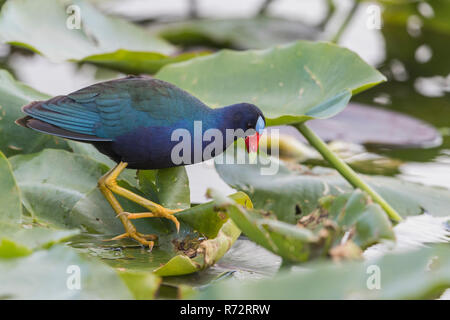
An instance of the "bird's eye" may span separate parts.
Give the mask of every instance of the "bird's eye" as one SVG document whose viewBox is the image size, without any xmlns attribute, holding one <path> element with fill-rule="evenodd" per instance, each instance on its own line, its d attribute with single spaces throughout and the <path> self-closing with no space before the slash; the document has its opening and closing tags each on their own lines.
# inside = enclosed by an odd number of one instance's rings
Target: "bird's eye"
<svg viewBox="0 0 450 320">
<path fill-rule="evenodd" d="M 252 122 L 248 122 L 247 124 L 247 128 L 249 129 L 253 127 L 253 123 Z"/>
</svg>

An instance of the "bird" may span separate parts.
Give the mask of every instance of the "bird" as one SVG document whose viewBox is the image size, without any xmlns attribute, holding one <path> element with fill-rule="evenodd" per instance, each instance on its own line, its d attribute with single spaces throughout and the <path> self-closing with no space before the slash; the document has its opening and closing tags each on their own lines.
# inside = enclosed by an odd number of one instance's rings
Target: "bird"
<svg viewBox="0 0 450 320">
<path fill-rule="evenodd" d="M 91 144 L 101 153 L 112 159 L 117 164 L 98 180 L 98 187 L 124 226 L 125 232 L 110 240 L 131 238 L 152 250 L 157 236 L 138 232 L 130 220 L 151 217 L 158 217 L 172 220 L 178 232 L 180 225 L 174 214 L 181 210 L 166 208 L 117 184 L 117 178 L 125 168 L 141 170 L 161 169 L 201 162 L 218 155 L 237 139 L 244 137 L 248 153 L 257 151 L 259 138 L 266 124 L 266 120 L 261 110 L 255 105 L 248 103 L 239 103 L 217 108 L 211 108 L 194 96 L 171 83 L 147 76 L 128 76 L 123 78 L 97 83 L 66 95 L 59 95 L 44 101 L 34 101 L 22 107 L 25 116 L 15 121 L 21 126 L 42 133 Z M 209 154 L 203 153 L 209 147 L 203 136 L 196 135 L 197 125 L 201 123 L 201 130 L 205 133 L 212 130 L 225 137 L 228 132 L 241 132 L 230 139 L 222 139 L 218 136 L 214 136 L 215 148 Z M 123 210 L 115 195 L 121 196 L 138 204 L 149 211 L 140 213 L 130 213 Z M 191 135 L 191 141 L 183 141 L 185 148 L 179 152 L 178 157 L 174 157 L 174 149 L 179 149 L 181 141 L 173 138 L 181 133 Z M 189 150 L 200 146 L 200 150 Z"/>
</svg>

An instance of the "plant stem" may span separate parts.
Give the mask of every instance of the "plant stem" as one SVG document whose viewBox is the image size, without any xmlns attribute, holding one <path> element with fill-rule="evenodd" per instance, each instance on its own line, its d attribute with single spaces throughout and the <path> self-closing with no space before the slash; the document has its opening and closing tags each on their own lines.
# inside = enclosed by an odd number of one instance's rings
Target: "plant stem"
<svg viewBox="0 0 450 320">
<path fill-rule="evenodd" d="M 349 12 L 345 18 L 343 22 L 334 36 L 331 41 L 335 43 L 339 43 L 338 42 L 346 29 L 360 5 L 360 1 L 358 0 L 353 0 L 353 3 L 351 8 Z"/>
<path fill-rule="evenodd" d="M 190 19 L 197 19 L 198 17 L 198 7 L 197 0 L 189 0 L 189 14 L 188 14 Z"/>
<path fill-rule="evenodd" d="M 335 0 L 326 0 L 327 7 L 327 11 L 325 16 L 318 26 L 321 30 L 324 30 L 326 26 L 330 20 L 333 16 L 336 10 L 336 7 L 333 1 Z"/>
<path fill-rule="evenodd" d="M 311 129 L 307 127 L 305 123 L 302 123 L 295 126 L 309 142 L 311 146 L 315 147 L 318 152 L 351 184 L 356 188 L 358 188 L 364 191 L 371 196 L 372 200 L 380 205 L 391 219 L 397 222 L 402 220 L 401 216 L 374 190 L 367 184 L 341 159 L 333 152 L 328 147 L 323 140 L 318 137 Z"/>
<path fill-rule="evenodd" d="M 273 1 L 274 0 L 264 0 L 264 1 L 261 6 L 259 10 L 258 11 L 258 15 L 266 15 L 269 7 Z"/>
</svg>

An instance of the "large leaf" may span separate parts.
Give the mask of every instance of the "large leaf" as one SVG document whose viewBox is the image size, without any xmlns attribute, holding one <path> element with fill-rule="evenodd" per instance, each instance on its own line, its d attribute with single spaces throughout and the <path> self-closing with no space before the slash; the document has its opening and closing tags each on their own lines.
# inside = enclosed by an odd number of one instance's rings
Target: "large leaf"
<svg viewBox="0 0 450 320">
<path fill-rule="evenodd" d="M 190 207 L 190 197 L 189 182 L 185 167 L 174 167 L 165 169 L 148 171 L 148 170 L 138 172 L 139 184 L 144 187 L 148 194 L 158 197 L 154 200 L 162 205 L 162 206 L 173 209 L 185 209 Z"/>
<path fill-rule="evenodd" d="M 14 156 L 11 161 L 18 184 L 23 194 L 23 203 L 36 221 L 58 228 L 80 228 L 88 232 L 112 234 L 118 232 L 123 232 L 123 228 L 109 204 L 104 198 L 97 187 L 97 180 L 108 170 L 107 166 L 83 155 L 76 154 L 61 150 L 47 149 L 35 154 Z M 138 221 L 136 225 L 145 227 L 150 232 L 157 230 L 161 232 L 167 232 L 172 230 L 170 224 L 154 218 L 154 222 L 149 224 Z M 130 212 L 136 212 L 143 211 L 141 207 L 125 199 L 119 199 L 125 209 Z M 124 180 L 118 180 L 121 185 L 134 191 L 139 192 Z"/>
<path fill-rule="evenodd" d="M 111 238 L 118 234 L 123 233 L 123 227 L 110 205 L 99 190 L 95 188 L 80 198 L 72 208 L 66 218 L 62 223 L 65 228 L 79 228 L 90 233 L 98 234 L 106 234 Z M 137 228 L 142 232 L 151 233 L 169 233 L 173 232 L 172 227 L 168 222 L 160 219 L 152 219 L 148 221 L 139 220 L 134 223 Z M 117 198 L 126 212 L 138 212 L 143 211 L 141 207 L 125 199 Z M 121 185 L 135 192 L 139 191 L 122 181 Z M 57 222 L 58 217 L 49 217 L 50 220 Z"/>
<path fill-rule="evenodd" d="M 0 221 L 16 222 L 20 222 L 22 218 L 22 211 L 21 196 L 14 177 L 11 166 L 8 160 L 0 150 L 0 216 Z"/>
<path fill-rule="evenodd" d="M 73 141 L 71 140 L 67 140 L 67 142 L 71 150 L 75 153 L 83 155 L 88 157 L 100 163 L 104 164 L 110 168 L 114 167 L 117 164 L 107 156 L 99 152 L 92 144 Z M 131 171 L 135 172 L 135 170 Z"/>
<path fill-rule="evenodd" d="M 69 214 L 75 204 L 94 188 L 96 188 L 98 178 L 106 171 L 106 167 L 86 157 L 60 150 L 46 149 L 36 154 L 14 156 L 10 160 L 19 186 L 23 194 L 24 205 L 33 216 L 40 220 L 50 222 L 55 225 L 62 226 L 66 226 L 65 220 L 70 219 Z"/>
<path fill-rule="evenodd" d="M 18 126 L 13 122 L 24 115 L 21 111 L 21 107 L 33 100 L 44 100 L 50 97 L 33 89 L 19 82 L 14 80 L 12 76 L 6 71 L 0 69 L 0 148 L 8 157 L 20 153 L 29 153 L 39 151 L 46 147 L 61 148 L 67 148 L 66 142 L 62 139 L 47 135 L 37 133 Z"/>
<path fill-rule="evenodd" d="M 183 275 L 203 270 L 213 265 L 229 250 L 234 242 L 240 234 L 240 230 L 231 221 L 227 221 L 228 211 L 212 201 L 181 212 L 176 215 L 181 222 L 186 222 L 195 230 L 208 237 L 206 238 L 200 238 L 194 234 L 182 230 L 180 236 L 176 237 L 173 235 L 161 235 L 160 241 L 166 243 L 161 245 L 161 250 L 149 261 L 147 256 L 138 251 L 123 251 L 123 255 L 109 261 L 113 265 L 122 267 L 133 270 L 150 270 L 161 276 Z M 242 206 L 249 207 L 252 205 L 247 196 L 243 193 L 236 193 L 230 197 Z"/>
<path fill-rule="evenodd" d="M 43 0 L 38 2 L 30 0 L 9 1 L 3 8 L 0 17 L 0 38 L 5 42 L 30 49 L 47 57 L 53 61 L 61 62 L 66 60 L 91 63 L 111 68 L 128 73 L 154 73 L 165 64 L 187 60 L 198 54 L 192 53 L 171 56 L 175 51 L 175 47 L 158 37 L 137 26 L 117 18 L 105 16 L 86 1 L 77 0 L 73 1 L 79 11 L 81 22 L 80 28 L 68 28 L 66 24 L 72 24 L 75 20 L 76 15 L 73 11 L 69 14 L 65 11 L 72 2 L 61 0 Z"/>
<path fill-rule="evenodd" d="M 105 155 L 101 153 L 91 144 L 87 143 L 83 143 L 69 140 L 67 140 L 67 143 L 74 153 L 80 154 L 88 157 L 96 161 L 105 165 L 109 168 L 112 168 L 117 165 L 115 162 Z M 138 187 L 138 182 L 136 172 L 136 170 L 129 169 L 125 169 L 120 176 L 121 180 L 125 180 L 129 184 L 134 187 Z"/>
<path fill-rule="evenodd" d="M 191 258 L 183 254 L 179 254 L 160 267 L 154 270 L 155 274 L 162 276 L 167 276 L 188 274 L 205 269 L 213 265 L 228 251 L 239 236 L 241 232 L 231 220 L 226 222 L 215 238 L 206 240 L 201 242 L 195 252 L 195 256 Z"/>
<path fill-rule="evenodd" d="M 147 300 L 154 299 L 159 288 L 162 280 L 161 278 L 151 273 L 147 272 L 125 271 L 119 271 L 119 275 L 126 284 L 135 299 L 140 300 Z"/>
<path fill-rule="evenodd" d="M 81 228 L 86 231 L 98 233 L 110 233 L 123 232 L 120 222 L 115 218 L 115 214 L 97 188 L 97 180 L 109 169 L 105 165 L 85 156 L 76 154 L 61 150 L 47 149 L 37 154 L 23 155 L 12 157 L 11 161 L 18 184 L 23 194 L 24 205 L 33 216 L 36 221 L 58 228 Z M 125 208 L 131 212 L 140 211 L 140 207 L 128 201 L 120 199 Z M 158 219 L 154 228 L 161 228 L 165 230 L 169 227 Z M 126 182 L 122 181 L 127 187 L 132 188 Z"/>
<path fill-rule="evenodd" d="M 232 187 L 242 191 L 248 193 L 255 207 L 276 213 L 279 220 L 294 223 L 297 214 L 310 214 L 318 205 L 318 200 L 325 195 L 338 195 L 353 189 L 351 185 L 346 181 L 334 170 L 317 167 L 312 170 L 299 165 L 290 169 L 280 162 L 272 158 L 269 162 L 261 153 L 260 158 L 269 165 L 253 164 L 216 164 L 216 168 L 220 176 Z M 436 216 L 445 216 L 449 214 L 447 209 L 450 204 L 450 191 L 442 188 L 429 187 L 388 177 L 374 176 L 365 176 L 364 180 L 370 185 L 403 216 L 417 215 L 426 212 Z M 272 175 L 263 175 L 261 169 L 270 166 L 278 170 Z M 233 163 L 234 159 L 227 159 L 222 163 Z M 226 152 L 225 157 L 232 157 L 231 153 Z M 240 149 L 239 152 L 246 152 Z"/>
<path fill-rule="evenodd" d="M 166 64 L 174 63 L 188 60 L 195 57 L 209 54 L 209 51 L 189 52 L 183 53 L 176 55 L 170 56 L 160 53 L 155 52 L 133 51 L 121 49 L 111 53 L 92 55 L 82 59 L 81 62 L 85 62 L 97 65 L 98 66 L 112 69 L 129 74 L 140 74 L 145 73 L 150 74 L 154 74 Z"/>
<path fill-rule="evenodd" d="M 193 94 L 210 106 L 215 108 L 240 102 L 254 103 L 262 109 L 270 125 L 300 122 L 314 118 L 328 118 L 340 112 L 347 104 L 352 94 L 366 89 L 384 80 L 384 76 L 367 64 L 353 52 L 329 43 L 315 43 L 304 41 L 299 41 L 291 44 L 263 50 L 250 50 L 242 52 L 223 50 L 213 55 L 193 59 L 187 62 L 166 66 L 158 72 L 157 77 L 175 84 Z"/>
<path fill-rule="evenodd" d="M 335 265 L 327 263 L 305 265 L 306 269 L 295 273 L 281 274 L 272 279 L 263 280 L 258 282 L 228 281 L 210 287 L 198 295 L 197 299 L 253 299 L 257 300 L 270 299 L 430 299 L 437 298 L 446 288 L 450 287 L 450 248 L 444 245 L 431 248 L 425 248 L 412 252 L 386 255 L 378 259 L 364 262 L 351 262 Z M 377 275 L 380 282 L 378 288 Z"/>
<path fill-rule="evenodd" d="M 137 175 L 141 189 L 150 198 L 166 207 L 176 209 L 186 209 L 190 207 L 190 194 L 188 176 L 184 167 L 175 167 L 173 168 L 154 170 L 139 170 Z M 186 223 L 202 234 L 209 238 L 215 238 L 223 224 L 228 219 L 227 215 L 218 208 L 211 202 L 185 210 L 177 214 L 177 218 Z M 234 196 L 245 202 L 247 198 L 245 194 L 238 193 Z M 251 204 L 244 203 L 246 206 Z"/>
<path fill-rule="evenodd" d="M 0 259 L 0 296 L 4 299 L 129 299 L 133 297 L 127 287 L 114 270 L 100 262 L 92 259 L 87 259 L 77 254 L 74 250 L 64 246 L 54 246 L 51 250 L 38 251 L 27 257 L 11 259 Z M 75 276 L 80 275 L 80 289 L 76 287 L 77 282 Z"/>
<path fill-rule="evenodd" d="M 131 240 L 124 240 L 117 243 L 107 242 L 108 236 L 102 235 L 83 235 L 78 239 L 73 239 L 71 245 L 81 251 L 102 259 L 109 264 L 122 270 L 141 272 L 151 272 L 164 276 L 183 275 L 199 271 L 210 267 L 226 253 L 240 234 L 240 230 L 230 221 L 222 220 L 220 224 L 211 219 L 208 220 L 208 213 L 203 213 L 202 206 L 205 212 L 209 212 L 209 216 L 219 214 L 229 216 L 224 208 L 220 214 L 213 203 L 195 206 L 196 211 L 186 210 L 176 215 L 182 223 L 180 233 L 176 234 L 172 228 L 164 230 L 152 221 L 152 230 L 144 229 L 159 235 L 158 244 L 151 253 L 144 249 L 138 247 Z M 222 226 L 216 233 L 215 237 L 200 237 L 182 222 L 188 220 L 192 226 L 198 225 L 199 233 L 203 230 L 208 231 L 211 227 L 202 227 L 204 219 L 215 225 Z M 244 206 L 250 200 L 243 193 L 238 193 L 232 197 Z M 136 227 L 142 231 L 144 226 L 136 223 Z M 120 225 L 116 218 L 115 228 L 120 229 Z"/>
<path fill-rule="evenodd" d="M 378 242 L 395 239 L 391 224 L 382 209 L 377 205 L 372 203 L 367 195 L 358 190 L 349 194 L 345 194 L 335 197 L 327 197 L 320 199 L 320 206 L 310 215 L 302 216 L 295 225 L 278 220 L 275 214 L 266 211 L 254 209 L 247 209 L 220 195 L 216 195 L 216 202 L 222 201 L 228 204 L 227 210 L 231 218 L 242 231 L 246 235 L 253 241 L 288 261 L 303 262 L 318 257 L 323 257 L 329 255 L 337 259 L 346 258 L 359 258 L 363 249 Z M 342 239 L 348 231 L 351 235 L 342 243 Z M 356 247 L 355 242 L 360 248 Z"/>
<path fill-rule="evenodd" d="M 268 278 L 274 276 L 279 269 L 281 261 L 280 257 L 249 240 L 242 237 L 237 240 L 229 251 L 213 266 L 201 272 L 182 276 L 166 277 L 162 280 L 164 285 L 174 286 L 187 285 L 192 287 L 201 289 L 216 282 L 224 280 L 228 278 L 245 279 L 259 279 Z"/>
<path fill-rule="evenodd" d="M 5 223 L 0 223 L 0 258 L 8 258 L 27 255 L 31 253 L 35 250 L 49 248 L 54 244 L 68 239 L 78 233 L 78 230 L 60 230 L 44 228 L 38 226 L 30 225 L 23 226 Z"/>
<path fill-rule="evenodd" d="M 153 51 L 165 53 L 173 53 L 173 47 L 165 42 L 152 36 L 143 30 L 133 25 L 123 21 L 105 16 L 95 9 L 85 1 L 73 1 L 78 6 L 82 24 L 81 28 L 68 29 L 67 23 L 71 22 L 75 15 L 70 16 L 66 12 L 66 2 L 58 0 L 43 0 L 38 2 L 30 0 L 20 0 L 6 3 L 1 12 L 0 19 L 0 37 L 6 42 L 26 47 L 43 54 L 54 61 L 79 60 L 91 55 L 105 53 L 111 53 L 119 49 L 125 48 L 138 51 Z"/>
<path fill-rule="evenodd" d="M 224 253 L 228 250 L 241 232 L 230 221 L 224 226 L 216 237 L 211 239 L 199 238 L 198 235 L 182 225 L 181 232 L 177 234 L 172 231 L 165 234 L 160 233 L 157 245 L 151 253 L 143 248 L 138 246 L 130 240 L 125 240 L 118 242 L 106 242 L 112 236 L 102 235 L 97 236 L 89 235 L 83 235 L 80 239 L 74 238 L 70 245 L 85 253 L 101 259 L 113 267 L 132 272 L 150 272 L 161 275 L 168 276 L 189 274 L 195 272 L 206 269 L 211 266 L 222 257 Z M 143 230 L 142 225 L 135 224 L 138 229 Z"/>
<path fill-rule="evenodd" d="M 124 232 L 120 221 L 109 204 L 97 188 L 97 180 L 109 169 L 105 164 L 97 162 L 91 157 L 62 150 L 47 149 L 37 154 L 13 156 L 11 161 L 19 187 L 22 191 L 24 205 L 36 221 L 55 229 L 82 229 L 85 233 L 71 240 L 73 246 L 105 260 L 117 267 L 140 271 L 154 271 L 164 275 L 185 274 L 206 268 L 222 257 L 239 235 L 241 231 L 228 220 L 228 212 L 212 203 L 202 204 L 177 213 L 182 228 L 178 234 L 172 222 L 158 218 L 140 219 L 133 222 L 140 232 L 158 235 L 158 242 L 151 254 L 131 240 L 116 242 L 104 242 L 116 235 Z M 169 206 L 186 208 L 190 206 L 187 179 L 184 168 L 162 170 L 157 172 L 155 196 Z M 142 212 L 143 208 L 133 202 L 117 197 L 126 212 Z M 252 206 L 246 194 L 237 193 L 232 197 L 243 205 Z M 119 180 L 119 184 L 128 189 L 139 194 L 145 194 L 123 180 Z M 78 151 L 84 153 L 90 149 L 79 148 Z"/>
</svg>

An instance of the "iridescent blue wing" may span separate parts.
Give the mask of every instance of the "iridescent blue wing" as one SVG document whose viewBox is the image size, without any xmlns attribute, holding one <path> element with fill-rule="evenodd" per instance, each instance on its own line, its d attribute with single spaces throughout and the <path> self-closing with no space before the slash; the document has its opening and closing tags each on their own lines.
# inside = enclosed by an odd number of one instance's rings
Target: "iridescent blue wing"
<svg viewBox="0 0 450 320">
<path fill-rule="evenodd" d="M 41 131 L 71 139 L 70 133 L 76 133 L 79 140 L 81 135 L 88 141 L 90 136 L 92 141 L 104 140 L 111 140 L 115 137 L 130 132 L 139 127 L 164 126 L 171 126 L 180 121 L 192 118 L 209 110 L 203 103 L 186 92 L 166 82 L 148 77 L 129 77 L 121 79 L 104 82 L 87 87 L 67 95 L 55 97 L 46 101 L 33 102 L 23 108 L 24 113 L 31 117 L 47 124 L 45 131 L 41 124 Z"/>
</svg>

